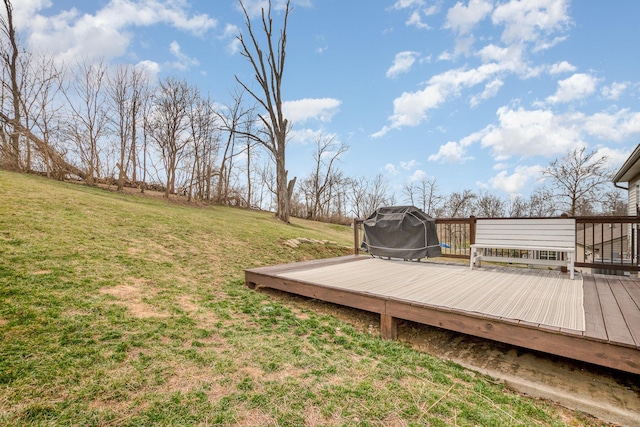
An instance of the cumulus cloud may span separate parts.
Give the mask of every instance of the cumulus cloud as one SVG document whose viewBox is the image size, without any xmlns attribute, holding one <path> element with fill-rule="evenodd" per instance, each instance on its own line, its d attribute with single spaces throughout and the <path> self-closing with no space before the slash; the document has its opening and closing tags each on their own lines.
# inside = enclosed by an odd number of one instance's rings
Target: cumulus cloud
<svg viewBox="0 0 640 427">
<path fill-rule="evenodd" d="M 409 161 L 401 161 L 400 163 L 400 167 L 405 170 L 409 171 L 413 169 L 420 164 L 417 160 L 413 159 Z"/>
<path fill-rule="evenodd" d="M 525 187 L 527 183 L 536 179 L 540 174 L 543 168 L 537 165 L 535 166 L 519 166 L 515 168 L 514 172 L 510 174 L 505 170 L 501 171 L 496 175 L 488 180 L 492 188 L 501 190 L 511 195 L 519 194 L 521 190 Z"/>
<path fill-rule="evenodd" d="M 470 101 L 470 106 L 475 107 L 483 101 L 490 98 L 495 97 L 498 93 L 500 89 L 505 83 L 500 79 L 495 79 L 485 85 L 484 91 L 480 94 L 472 97 Z"/>
<path fill-rule="evenodd" d="M 558 154 L 563 154 L 570 151 L 582 142 L 580 131 L 575 127 L 571 125 L 571 118 L 566 116 L 557 116 L 550 110 L 526 110 L 521 108 L 514 110 L 507 107 L 501 107 L 497 112 L 499 125 L 491 125 L 485 128 L 486 133 L 481 140 L 482 147 L 490 149 L 495 159 L 499 161 L 515 156 L 528 157 L 539 155 L 551 156 Z"/>
<path fill-rule="evenodd" d="M 386 73 L 386 77 L 391 78 L 395 78 L 399 75 L 408 72 L 416 61 L 418 54 L 417 52 L 409 51 L 404 51 L 396 54 L 395 56 L 393 65 L 388 69 Z"/>
<path fill-rule="evenodd" d="M 389 118 L 391 125 L 385 127 L 371 136 L 378 137 L 385 135 L 392 129 L 400 128 L 406 126 L 416 126 L 426 119 L 428 111 L 439 107 L 450 98 L 459 96 L 462 90 L 470 88 L 487 81 L 496 75 L 507 70 L 514 70 L 517 64 L 513 62 L 495 63 L 491 62 L 472 69 L 453 69 L 434 76 L 428 82 L 424 89 L 414 92 L 405 92 L 393 101 L 394 112 Z M 497 81 L 490 89 L 497 89 Z"/>
<path fill-rule="evenodd" d="M 579 117 L 581 129 L 589 135 L 605 141 L 614 141 L 618 142 L 640 134 L 640 112 L 635 112 L 627 108 L 616 111 L 609 111 L 596 113 L 589 116 L 580 114 Z"/>
<path fill-rule="evenodd" d="M 27 42 L 34 51 L 40 50 L 56 54 L 64 58 L 87 57 L 101 56 L 108 59 L 124 55 L 131 44 L 133 34 L 129 29 L 133 27 L 143 27 L 161 24 L 170 26 L 195 36 L 202 37 L 210 30 L 216 27 L 218 21 L 206 14 L 188 14 L 186 2 L 165 2 L 157 0 L 111 0 L 94 14 L 81 14 L 74 8 L 63 11 L 56 15 L 47 17 L 41 15 L 37 12 L 51 3 L 49 1 L 33 1 L 16 2 L 16 12 L 25 20 L 24 26 L 29 32 Z"/>
<path fill-rule="evenodd" d="M 590 75 L 582 73 L 577 73 L 566 79 L 558 81 L 558 87 L 555 94 L 546 98 L 546 101 L 553 104 L 561 103 L 565 103 L 585 98 L 595 92 L 598 81 L 598 79 Z"/>
<path fill-rule="evenodd" d="M 177 60 L 171 63 L 171 66 L 176 69 L 181 71 L 185 71 L 189 69 L 193 66 L 197 66 L 200 64 L 198 59 L 192 58 L 185 54 L 181 51 L 181 47 L 177 41 L 171 41 L 169 49 L 171 53 Z"/>
<path fill-rule="evenodd" d="M 432 28 L 431 26 L 423 21 L 423 18 L 419 10 L 416 10 L 411 13 L 405 24 L 408 26 L 413 26 L 420 29 L 425 29 L 427 30 Z"/>
<path fill-rule="evenodd" d="M 489 125 L 480 131 L 474 133 L 458 141 L 450 141 L 440 147 L 439 153 L 428 158 L 432 161 L 460 162 L 465 160 L 468 147 L 473 143 L 480 142 L 481 147 L 489 150 L 495 161 L 500 162 L 512 158 L 531 158 L 537 156 L 551 157 L 562 155 L 586 144 L 587 140 L 595 138 L 606 142 L 621 141 L 640 135 L 640 113 L 624 109 L 596 113 L 592 115 L 576 112 L 557 114 L 549 109 L 540 109 L 528 110 L 523 108 L 513 109 L 505 106 L 497 110 L 498 123 Z"/>
<path fill-rule="evenodd" d="M 151 82 L 154 82 L 158 80 L 158 75 L 160 72 L 160 65 L 156 62 L 148 60 L 144 60 L 139 62 L 134 66 L 138 69 L 144 70 L 144 71 L 149 77 Z"/>
<path fill-rule="evenodd" d="M 569 72 L 574 72 L 576 69 L 576 67 L 566 61 L 562 61 L 554 64 L 549 67 L 549 73 L 552 74 L 559 74 Z"/>
<path fill-rule="evenodd" d="M 483 0 L 469 0 L 467 7 L 463 3 L 458 2 L 448 10 L 444 28 L 448 28 L 460 35 L 468 34 L 475 26 L 477 24 L 488 16 L 494 8 L 491 2 Z"/>
<path fill-rule="evenodd" d="M 411 183 L 412 182 L 418 182 L 422 181 L 428 177 L 428 175 L 423 171 L 419 169 L 415 171 L 414 172 L 409 179 Z"/>
<path fill-rule="evenodd" d="M 542 36 L 557 31 L 565 29 L 571 22 L 568 12 L 568 0 L 529 0 L 525 1 L 510 1 L 499 4 L 494 10 L 492 16 L 492 22 L 496 25 L 504 25 L 504 30 L 500 38 L 504 43 L 509 44 L 524 42 L 543 42 Z"/>
<path fill-rule="evenodd" d="M 329 122 L 338 111 L 341 104 L 340 100 L 332 98 L 306 98 L 304 99 L 284 102 L 282 107 L 285 117 L 290 121 L 294 123 L 303 123 L 308 120 L 314 119 L 324 122 Z"/>
<path fill-rule="evenodd" d="M 604 86 L 601 90 L 601 94 L 606 98 L 612 100 L 616 100 L 625 92 L 629 85 L 625 82 L 615 82 L 609 86 Z"/>
<path fill-rule="evenodd" d="M 384 166 L 385 171 L 391 175 L 397 175 L 400 173 L 394 165 L 390 163 L 389 163 Z"/>
<path fill-rule="evenodd" d="M 392 9 L 401 10 L 410 9 L 410 15 L 405 24 L 408 26 L 413 26 L 420 29 L 431 29 L 431 26 L 423 21 L 423 18 L 433 15 L 439 12 L 440 8 L 438 4 L 430 5 L 431 6 L 426 5 L 424 0 L 398 0 L 393 4 Z"/>
<path fill-rule="evenodd" d="M 428 157 L 428 161 L 448 163 L 458 163 L 473 158 L 470 156 L 466 156 L 468 147 L 482 138 L 484 130 L 472 134 L 463 138 L 458 142 L 456 141 L 450 141 L 440 147 L 438 153 Z"/>
</svg>

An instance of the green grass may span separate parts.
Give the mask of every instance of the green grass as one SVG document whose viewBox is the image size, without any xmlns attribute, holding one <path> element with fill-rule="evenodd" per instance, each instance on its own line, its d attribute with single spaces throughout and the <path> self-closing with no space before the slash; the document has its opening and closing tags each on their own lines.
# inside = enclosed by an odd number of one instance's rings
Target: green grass
<svg viewBox="0 0 640 427">
<path fill-rule="evenodd" d="M 0 425 L 110 426 L 169 425 L 379 426 L 384 425 L 434 426 L 599 425 L 596 421 L 511 392 L 492 379 L 415 350 L 402 343 L 390 342 L 276 293 L 255 292 L 244 287 L 243 268 L 350 253 L 352 235 L 349 228 L 298 220 L 290 227 L 277 222 L 271 214 L 220 207 L 197 208 L 0 171 Z M 336 244 L 303 244 L 294 249 L 282 243 L 296 237 L 332 240 Z"/>
</svg>

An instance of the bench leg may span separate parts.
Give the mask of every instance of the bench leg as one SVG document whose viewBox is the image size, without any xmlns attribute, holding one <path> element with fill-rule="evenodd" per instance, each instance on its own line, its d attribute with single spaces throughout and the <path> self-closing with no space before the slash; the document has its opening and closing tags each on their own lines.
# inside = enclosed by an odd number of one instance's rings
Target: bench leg
<svg viewBox="0 0 640 427">
<path fill-rule="evenodd" d="M 474 266 L 475 260 L 475 248 L 471 248 L 470 251 L 470 268 L 472 271 Z"/>
<path fill-rule="evenodd" d="M 570 274 L 570 279 L 573 280 L 575 275 L 574 268 L 574 257 L 575 257 L 574 253 L 569 253 L 569 257 L 568 255 L 569 260 L 568 267 Z"/>
</svg>

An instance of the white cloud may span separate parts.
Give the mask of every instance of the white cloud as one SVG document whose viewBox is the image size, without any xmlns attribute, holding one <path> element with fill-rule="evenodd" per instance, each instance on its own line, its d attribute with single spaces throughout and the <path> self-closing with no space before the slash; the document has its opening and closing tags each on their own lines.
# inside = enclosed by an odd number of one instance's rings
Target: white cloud
<svg viewBox="0 0 640 427">
<path fill-rule="evenodd" d="M 569 72 L 574 72 L 576 69 L 576 67 L 566 61 L 561 61 L 563 62 L 556 63 L 550 66 L 549 71 L 550 74 L 559 74 Z"/>
<path fill-rule="evenodd" d="M 483 147 L 490 148 L 495 159 L 499 161 L 515 156 L 528 157 L 539 155 L 552 156 L 558 154 L 563 154 L 570 151 L 582 142 L 580 131 L 569 123 L 570 117 L 562 116 L 556 116 L 551 110 L 525 110 L 521 108 L 514 110 L 502 106 L 497 112 L 499 122 L 497 126 L 491 125 L 486 128 L 486 132 L 481 141 Z"/>
<path fill-rule="evenodd" d="M 497 112 L 499 124 L 490 126 L 472 135 L 483 135 L 480 139 L 482 148 L 488 148 L 496 161 L 503 161 L 512 157 L 527 158 L 538 156 L 551 157 L 564 154 L 578 147 L 584 146 L 589 139 L 596 138 L 608 142 L 623 141 L 640 134 L 640 112 L 633 112 L 627 109 L 597 113 L 592 115 L 573 112 L 558 115 L 548 109 L 527 110 L 520 108 L 515 110 L 502 106 Z M 449 144 L 460 144 L 451 141 Z"/>
<path fill-rule="evenodd" d="M 409 178 L 411 182 L 416 182 L 424 180 L 428 175 L 423 171 L 418 169 L 412 174 L 410 178 Z"/>
<path fill-rule="evenodd" d="M 614 112 L 604 112 L 596 113 L 590 116 L 580 115 L 580 126 L 588 135 L 596 137 L 604 141 L 613 141 L 617 142 L 622 141 L 636 135 L 640 134 L 640 112 L 635 112 L 628 109 L 621 109 Z"/>
<path fill-rule="evenodd" d="M 397 175 L 400 173 L 394 165 L 390 163 L 389 163 L 384 166 L 385 171 L 391 175 Z"/>
<path fill-rule="evenodd" d="M 494 10 L 492 17 L 493 24 L 504 25 L 504 30 L 501 36 L 501 40 L 508 44 L 523 42 L 539 41 L 541 36 L 566 28 L 570 24 L 570 19 L 567 13 L 568 7 L 568 0 L 530 0 L 524 1 L 512 0 L 498 5 Z"/>
<path fill-rule="evenodd" d="M 474 27 L 478 23 L 488 16 L 494 7 L 490 2 L 483 0 L 469 0 L 467 7 L 462 2 L 457 2 L 453 7 L 448 10 L 444 28 L 448 28 L 460 35 L 468 34 Z"/>
<path fill-rule="evenodd" d="M 463 138 L 458 142 L 454 141 L 450 141 L 440 147 L 438 153 L 434 155 L 430 155 L 428 158 L 429 161 L 437 162 L 439 161 L 445 163 L 458 163 L 472 158 L 471 156 L 467 156 L 467 148 L 474 143 L 481 139 L 484 131 L 476 132 Z"/>
<path fill-rule="evenodd" d="M 487 81 L 495 75 L 506 70 L 514 70 L 515 64 L 511 62 L 483 64 L 477 68 L 467 70 L 463 69 L 453 69 L 434 76 L 430 79 L 424 89 L 414 92 L 405 92 L 393 101 L 394 113 L 388 118 L 392 123 L 373 135 L 380 136 L 392 129 L 408 126 L 418 126 L 426 117 L 429 110 L 437 108 L 451 97 L 459 96 L 461 90 L 472 87 Z"/>
<path fill-rule="evenodd" d="M 631 155 L 631 151 L 614 149 L 607 147 L 600 147 L 596 152 L 595 158 L 597 159 L 603 156 L 607 156 L 607 167 L 615 170 L 616 171 L 620 169 L 620 168 L 629 157 Z"/>
<path fill-rule="evenodd" d="M 625 81 L 621 83 L 615 82 L 609 86 L 604 86 L 601 90 L 601 94 L 606 98 L 612 100 L 617 100 L 628 87 L 628 85 Z"/>
<path fill-rule="evenodd" d="M 308 120 L 313 119 L 319 120 L 323 122 L 329 122 L 338 111 L 341 104 L 340 100 L 332 98 L 306 98 L 301 100 L 291 101 L 287 101 L 283 103 L 283 113 L 290 122 L 297 123 L 303 123 Z"/>
<path fill-rule="evenodd" d="M 484 100 L 494 97 L 497 95 L 500 89 L 505 83 L 499 79 L 495 79 L 485 85 L 484 91 L 479 95 L 472 97 L 470 101 L 470 106 L 475 107 L 479 104 Z"/>
<path fill-rule="evenodd" d="M 394 78 L 401 74 L 409 71 L 415 62 L 418 54 L 417 52 L 407 51 L 396 53 L 393 65 L 388 69 L 386 73 L 386 77 Z"/>
<path fill-rule="evenodd" d="M 151 82 L 154 82 L 158 80 L 158 75 L 160 71 L 160 65 L 156 62 L 148 60 L 142 60 L 134 66 L 139 69 L 145 70 L 146 73 L 149 77 Z"/>
<path fill-rule="evenodd" d="M 590 75 L 582 73 L 577 73 L 566 79 L 558 81 L 558 88 L 555 94 L 546 98 L 546 101 L 553 104 L 561 103 L 565 103 L 585 98 L 595 92 L 598 79 Z"/>
<path fill-rule="evenodd" d="M 431 26 L 423 22 L 422 17 L 419 11 L 417 10 L 416 10 L 412 12 L 410 16 L 405 23 L 408 26 L 413 26 L 420 29 L 427 29 L 427 30 L 432 28 Z"/>
<path fill-rule="evenodd" d="M 165 24 L 195 36 L 202 37 L 211 29 L 215 28 L 217 24 L 215 19 L 205 14 L 188 14 L 186 2 L 164 2 L 157 0 L 128 1 L 124 0 L 111 0 L 94 14 L 81 14 L 75 9 L 65 10 L 54 16 L 44 16 L 36 13 L 41 9 L 51 3 L 44 1 L 36 2 L 30 1 L 17 3 L 16 9 L 25 20 L 24 27 L 29 33 L 27 40 L 29 47 L 35 51 L 40 50 L 56 54 L 63 58 L 94 57 L 98 55 L 108 59 L 124 55 L 129 47 L 133 36 L 132 27 L 144 27 L 161 24 Z"/>
<path fill-rule="evenodd" d="M 394 9 L 403 9 L 415 7 L 419 7 L 423 5 L 424 5 L 424 0 L 398 0 L 393 6 Z"/>
<path fill-rule="evenodd" d="M 430 161 L 439 161 L 447 163 L 457 163 L 463 160 L 464 156 L 466 153 L 466 148 L 457 142 L 453 141 L 450 141 L 440 147 L 438 153 L 434 155 L 430 155 L 428 159 Z"/>
<path fill-rule="evenodd" d="M 405 25 L 409 26 L 413 26 L 420 29 L 431 29 L 431 26 L 423 21 L 423 17 L 431 16 L 439 12 L 440 8 L 437 4 L 429 6 L 426 6 L 424 0 L 398 0 L 392 7 L 393 9 L 400 10 L 408 9 L 411 11 L 408 19 L 406 20 Z"/>
<path fill-rule="evenodd" d="M 320 139 L 326 140 L 330 139 L 335 142 L 339 143 L 339 138 L 337 134 L 333 133 L 327 133 L 324 129 L 320 128 L 315 129 L 305 128 L 294 128 L 288 133 L 288 141 L 294 143 L 302 145 L 314 144 Z"/>
<path fill-rule="evenodd" d="M 417 160 L 413 159 L 409 161 L 401 161 L 400 163 L 400 167 L 405 170 L 409 171 L 413 169 L 420 164 Z"/>
<path fill-rule="evenodd" d="M 171 66 L 176 69 L 181 71 L 185 71 L 189 69 L 193 66 L 197 66 L 200 64 L 197 58 L 192 58 L 185 54 L 181 51 L 181 47 L 177 41 L 171 41 L 169 49 L 171 53 L 177 60 L 171 63 Z"/>
<path fill-rule="evenodd" d="M 507 171 L 503 170 L 493 177 L 488 180 L 492 188 L 501 190 L 511 195 L 516 195 L 523 189 L 528 182 L 536 179 L 543 168 L 539 166 L 518 166 L 512 174 L 508 175 Z"/>
</svg>

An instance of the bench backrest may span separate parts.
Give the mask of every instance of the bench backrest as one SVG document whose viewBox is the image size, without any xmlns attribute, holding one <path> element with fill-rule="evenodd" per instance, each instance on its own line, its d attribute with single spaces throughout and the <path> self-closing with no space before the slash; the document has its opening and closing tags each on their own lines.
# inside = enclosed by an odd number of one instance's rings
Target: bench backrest
<svg viewBox="0 0 640 427">
<path fill-rule="evenodd" d="M 552 248 L 574 248 L 576 243 L 575 219 L 567 218 L 518 218 L 516 219 L 477 219 L 475 244 L 510 246 L 511 244 L 515 247 L 524 245 L 531 246 L 542 246 Z"/>
</svg>

